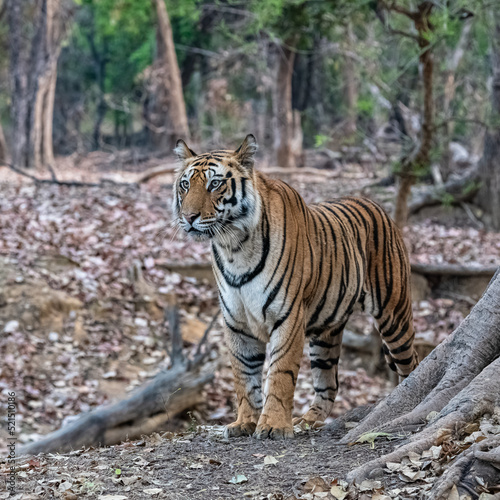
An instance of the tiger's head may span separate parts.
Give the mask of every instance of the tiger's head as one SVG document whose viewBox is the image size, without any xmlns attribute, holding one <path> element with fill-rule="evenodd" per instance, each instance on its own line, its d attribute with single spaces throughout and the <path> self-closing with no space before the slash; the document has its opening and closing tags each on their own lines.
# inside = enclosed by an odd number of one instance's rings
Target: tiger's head
<svg viewBox="0 0 500 500">
<path fill-rule="evenodd" d="M 258 216 L 258 199 L 256 191 L 254 169 L 254 155 L 258 147 L 255 137 L 249 134 L 237 150 L 218 150 L 198 155 L 182 140 L 178 141 L 174 150 L 181 164 L 174 185 L 173 212 L 177 223 L 191 236 L 198 240 L 217 238 L 227 241 L 240 237 Z"/>
</svg>

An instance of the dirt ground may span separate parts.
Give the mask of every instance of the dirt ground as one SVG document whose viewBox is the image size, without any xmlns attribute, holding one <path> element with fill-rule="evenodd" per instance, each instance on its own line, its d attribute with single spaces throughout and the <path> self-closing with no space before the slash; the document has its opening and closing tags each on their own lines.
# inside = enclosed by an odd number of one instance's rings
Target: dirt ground
<svg viewBox="0 0 500 500">
<path fill-rule="evenodd" d="M 378 444 L 373 450 L 368 444 L 348 446 L 339 446 L 337 440 L 340 435 L 326 428 L 316 432 L 306 432 L 289 441 L 258 441 L 251 438 L 224 439 L 219 428 L 202 429 L 183 435 L 150 438 L 104 449 L 79 451 L 64 455 L 39 456 L 21 464 L 16 487 L 17 498 L 25 500 L 59 498 L 69 500 L 75 498 L 99 498 L 113 500 L 162 498 L 171 500 L 224 499 L 232 498 L 269 499 L 306 498 L 313 488 L 316 493 L 322 492 L 321 488 L 314 488 L 311 478 L 324 478 L 317 482 L 330 485 L 333 480 L 339 479 L 356 466 L 389 451 L 395 442 Z M 388 491 L 402 485 L 399 478 L 388 476 L 383 485 Z M 328 498 L 320 495 L 314 498 Z"/>
</svg>

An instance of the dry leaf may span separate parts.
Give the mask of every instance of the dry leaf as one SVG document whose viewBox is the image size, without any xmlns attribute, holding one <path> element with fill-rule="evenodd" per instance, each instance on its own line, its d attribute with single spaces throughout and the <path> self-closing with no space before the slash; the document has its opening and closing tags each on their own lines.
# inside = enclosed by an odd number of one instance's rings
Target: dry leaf
<svg viewBox="0 0 500 500">
<path fill-rule="evenodd" d="M 149 488 L 151 489 L 147 489 L 143 490 L 143 492 L 149 495 L 156 495 L 163 492 L 163 489 L 159 488 Z"/>
<path fill-rule="evenodd" d="M 460 500 L 460 497 L 456 485 L 453 485 L 448 496 L 448 500 Z"/>
<path fill-rule="evenodd" d="M 331 487 L 330 492 L 333 497 L 337 500 L 344 500 L 346 497 L 348 493 L 341 488 L 340 486 L 335 485 Z"/>
<path fill-rule="evenodd" d="M 361 492 L 371 491 L 379 489 L 382 487 L 382 483 L 380 481 L 372 480 L 365 480 L 361 482 L 361 483 L 358 487 Z"/>
<path fill-rule="evenodd" d="M 247 482 L 248 480 L 245 475 L 241 474 L 237 475 L 230 480 L 229 479 L 229 483 L 236 484 Z"/>
<path fill-rule="evenodd" d="M 181 325 L 181 332 L 183 340 L 192 344 L 197 344 L 202 338 L 207 327 L 205 323 L 195 318 L 191 317 L 186 319 L 185 323 Z"/>
<path fill-rule="evenodd" d="M 391 497 L 387 495 L 380 493 L 375 492 L 372 496 L 372 499 L 370 500 L 391 500 Z"/>
<path fill-rule="evenodd" d="M 382 437 L 386 438 L 390 440 L 393 436 L 393 435 L 388 433 L 382 432 L 368 432 L 363 434 L 354 442 L 359 444 L 364 443 L 370 443 L 370 448 L 373 449 L 375 448 L 375 440 Z M 348 443 L 351 444 L 353 443 Z"/>
<path fill-rule="evenodd" d="M 269 456 L 265 456 L 264 460 L 264 464 L 267 465 L 274 465 L 278 463 L 278 461 L 275 457 L 271 456 L 267 455 Z"/>
</svg>

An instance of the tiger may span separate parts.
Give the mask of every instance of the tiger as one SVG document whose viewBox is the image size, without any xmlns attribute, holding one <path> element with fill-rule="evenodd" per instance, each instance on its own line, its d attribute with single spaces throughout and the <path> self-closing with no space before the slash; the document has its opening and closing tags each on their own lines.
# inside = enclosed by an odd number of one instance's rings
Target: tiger
<svg viewBox="0 0 500 500">
<path fill-rule="evenodd" d="M 173 185 L 173 220 L 195 240 L 210 240 L 213 268 L 225 325 L 225 340 L 231 360 L 238 405 L 236 420 L 224 428 L 226 438 L 251 435 L 258 439 L 285 439 L 293 437 L 295 424 L 318 426 L 330 415 L 338 389 L 338 366 L 343 331 L 356 303 L 373 316 L 381 336 L 384 355 L 391 369 L 403 380 L 418 364 L 414 341 L 409 259 L 400 230 L 380 206 L 367 198 L 347 197 L 307 205 L 297 191 L 281 180 L 273 179 L 254 169 L 254 156 L 258 147 L 254 136 L 250 133 L 236 150 L 216 150 L 198 155 L 182 140 L 178 141 L 174 150 L 180 162 Z M 306 340 L 308 344 L 315 397 L 309 409 L 303 416 L 292 419 L 295 387 Z M 269 348 L 268 370 L 264 389 L 262 383 L 267 344 Z"/>
</svg>

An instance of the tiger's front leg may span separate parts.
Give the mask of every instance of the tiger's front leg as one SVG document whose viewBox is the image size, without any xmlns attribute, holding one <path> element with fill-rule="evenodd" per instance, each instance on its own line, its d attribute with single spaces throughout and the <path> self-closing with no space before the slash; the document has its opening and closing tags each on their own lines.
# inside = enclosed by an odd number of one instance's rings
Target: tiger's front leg
<svg viewBox="0 0 500 500">
<path fill-rule="evenodd" d="M 302 311 L 292 312 L 276 330 L 271 333 L 271 349 L 270 362 L 266 384 L 265 404 L 254 435 L 258 439 L 264 439 L 268 437 L 275 439 L 293 438 L 294 434 L 292 420 L 292 415 L 295 387 L 303 351 L 305 332 L 304 320 Z"/>
<path fill-rule="evenodd" d="M 237 420 L 231 424 L 227 425 L 224 432 L 225 438 L 245 435 L 252 435 L 256 428 L 261 413 L 263 401 L 262 396 L 262 372 L 266 351 L 266 344 L 255 338 L 251 334 L 243 332 L 236 333 L 226 328 L 226 343 L 229 349 L 234 377 L 234 382 L 238 403 Z"/>
</svg>

